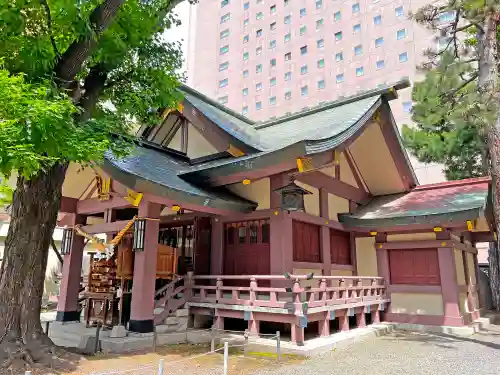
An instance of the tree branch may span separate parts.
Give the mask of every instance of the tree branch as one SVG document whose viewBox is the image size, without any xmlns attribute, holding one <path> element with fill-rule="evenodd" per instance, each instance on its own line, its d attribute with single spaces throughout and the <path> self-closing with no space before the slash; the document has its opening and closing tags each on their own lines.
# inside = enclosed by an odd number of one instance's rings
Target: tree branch
<svg viewBox="0 0 500 375">
<path fill-rule="evenodd" d="M 54 69 L 55 76 L 60 86 L 67 88 L 71 85 L 76 75 L 80 72 L 85 61 L 90 55 L 97 43 L 98 39 L 102 33 L 110 24 L 125 0 L 106 0 L 95 8 L 92 12 L 89 19 L 91 25 L 92 35 L 85 35 L 74 41 L 64 53 L 58 61 Z"/>
<path fill-rule="evenodd" d="M 452 97 L 459 91 L 472 82 L 478 77 L 478 73 L 474 73 L 471 77 L 460 84 L 460 86 L 446 93 L 441 94 L 440 97 Z"/>
<path fill-rule="evenodd" d="M 47 0 L 40 0 L 41 5 L 44 7 L 47 19 L 47 25 L 50 39 L 52 46 L 52 47 L 57 58 L 61 56 L 54 39 L 52 31 L 52 20 L 50 8 L 47 2 Z"/>
</svg>

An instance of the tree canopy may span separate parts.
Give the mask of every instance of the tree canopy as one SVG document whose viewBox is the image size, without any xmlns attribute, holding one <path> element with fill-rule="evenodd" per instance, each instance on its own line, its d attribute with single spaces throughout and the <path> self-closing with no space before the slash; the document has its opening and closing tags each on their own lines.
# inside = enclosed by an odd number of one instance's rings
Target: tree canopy
<svg viewBox="0 0 500 375">
<path fill-rule="evenodd" d="M 100 162 L 106 150 L 111 149 L 119 155 L 129 151 L 129 140 L 133 137 L 134 123 L 158 122 L 157 109 L 173 106 L 180 98 L 175 86 L 184 78 L 177 71 L 181 67 L 182 59 L 179 43 L 168 43 L 162 40 L 162 33 L 177 21 L 170 11 L 179 1 L 160 0 L 142 1 L 125 1 L 117 13 L 116 19 L 99 37 L 93 27 L 92 15 L 103 1 L 97 0 L 76 1 L 62 0 L 0 0 L 0 56 L 2 60 L 0 76 L 0 173 L 7 176 L 16 170 L 28 177 L 57 163 L 66 162 Z M 62 82 L 57 73 L 58 65 L 75 42 L 88 36 L 96 44 L 72 82 Z"/>
</svg>

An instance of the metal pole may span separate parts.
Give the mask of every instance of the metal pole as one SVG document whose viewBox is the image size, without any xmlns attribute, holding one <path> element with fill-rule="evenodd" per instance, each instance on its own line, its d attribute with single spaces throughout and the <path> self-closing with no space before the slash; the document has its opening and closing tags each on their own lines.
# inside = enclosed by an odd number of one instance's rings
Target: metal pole
<svg viewBox="0 0 500 375">
<path fill-rule="evenodd" d="M 276 341 L 277 359 L 279 363 L 281 359 L 280 336 L 280 331 L 277 331 L 276 334 Z"/>
<path fill-rule="evenodd" d="M 224 360 L 223 375 L 228 375 L 228 342 L 224 342 Z"/>
<path fill-rule="evenodd" d="M 99 321 L 97 324 L 95 340 L 94 347 L 94 354 L 96 354 L 99 350 L 99 339 L 101 327 L 101 323 Z"/>
<path fill-rule="evenodd" d="M 45 332 L 48 336 L 49 334 L 49 329 L 50 321 L 46 321 L 45 324 L 46 329 Z"/>
<path fill-rule="evenodd" d="M 244 356 L 246 356 L 248 351 L 249 334 L 248 328 L 247 330 L 246 328 L 244 335 Z"/>
<path fill-rule="evenodd" d="M 158 371 L 158 375 L 164 375 L 164 359 L 160 359 L 159 362 Z"/>
<path fill-rule="evenodd" d="M 214 326 L 212 326 L 211 329 L 211 352 L 214 352 L 215 350 L 215 337 Z"/>
<path fill-rule="evenodd" d="M 157 337 L 156 326 L 153 326 L 153 351 L 156 352 L 157 341 Z"/>
</svg>

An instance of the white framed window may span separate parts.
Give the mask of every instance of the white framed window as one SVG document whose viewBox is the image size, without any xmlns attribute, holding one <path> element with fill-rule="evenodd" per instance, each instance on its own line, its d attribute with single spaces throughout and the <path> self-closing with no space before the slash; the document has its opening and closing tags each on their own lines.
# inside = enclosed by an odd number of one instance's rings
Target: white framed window
<svg viewBox="0 0 500 375">
<path fill-rule="evenodd" d="M 229 62 L 224 62 L 220 64 L 219 65 L 219 71 L 223 71 L 228 69 L 229 65 Z"/>
<path fill-rule="evenodd" d="M 323 80 L 319 80 L 317 83 L 317 86 L 318 90 L 321 90 L 325 88 L 326 86 L 325 80 L 321 79 Z"/>
<path fill-rule="evenodd" d="M 340 31 L 338 32 L 337 32 L 334 34 L 336 42 L 337 41 L 343 40 L 342 39 L 342 32 Z"/>
<path fill-rule="evenodd" d="M 306 55 L 308 51 L 307 46 L 303 46 L 300 48 L 300 52 L 302 56 Z"/>
<path fill-rule="evenodd" d="M 362 46 L 360 45 L 358 45 L 354 47 L 354 51 L 355 55 L 362 55 L 363 51 Z"/>
<path fill-rule="evenodd" d="M 404 16 L 404 10 L 403 6 L 398 6 L 400 7 L 395 8 L 395 11 L 396 17 L 400 17 Z"/>
<path fill-rule="evenodd" d="M 269 48 L 271 49 L 276 48 L 276 40 L 271 40 L 269 43 Z"/>
<path fill-rule="evenodd" d="M 221 8 L 226 6 L 229 5 L 230 1 L 231 0 L 222 0 L 221 3 Z"/>
<path fill-rule="evenodd" d="M 221 24 L 226 22 L 230 20 L 231 17 L 230 13 L 225 13 L 227 14 L 222 15 L 220 19 L 220 22 Z"/>
<path fill-rule="evenodd" d="M 262 108 L 262 103 L 263 102 L 259 101 L 257 102 L 256 103 L 256 110 L 261 110 Z"/>
<path fill-rule="evenodd" d="M 285 59 L 285 61 L 290 61 L 291 59 L 291 52 L 289 52 L 284 55 Z"/>
<path fill-rule="evenodd" d="M 290 41 L 291 39 L 291 33 L 286 33 L 288 34 L 285 34 L 284 38 L 284 42 L 286 43 Z"/>
<path fill-rule="evenodd" d="M 277 26 L 276 22 L 274 22 L 270 24 L 270 30 L 272 31 L 276 30 L 276 26 Z"/>
<path fill-rule="evenodd" d="M 286 72 L 284 75 L 284 80 L 286 81 L 290 81 L 292 77 L 292 73 L 290 72 Z"/>
<path fill-rule="evenodd" d="M 320 19 L 316 21 L 316 30 L 320 30 L 323 26 L 324 24 L 324 20 L 322 19 Z"/>
<path fill-rule="evenodd" d="M 316 9 L 318 9 L 322 8 L 323 2 L 322 0 L 316 0 Z"/>
<path fill-rule="evenodd" d="M 225 87 L 228 85 L 228 80 L 227 78 L 219 81 L 219 86 L 220 88 Z"/>
<path fill-rule="evenodd" d="M 361 25 L 359 24 L 357 24 L 353 26 L 353 33 L 356 34 L 361 32 Z"/>
<path fill-rule="evenodd" d="M 247 78 L 249 75 L 249 71 L 248 70 L 244 70 L 242 74 L 243 74 L 243 78 Z"/>
<path fill-rule="evenodd" d="M 307 30 L 306 26 L 301 26 L 299 32 L 302 37 L 303 34 L 304 36 Z"/>
<path fill-rule="evenodd" d="M 291 91 L 286 91 L 284 96 L 285 100 L 291 100 L 292 96 L 292 95 Z"/>
<path fill-rule="evenodd" d="M 318 60 L 317 61 L 317 68 L 324 68 L 325 64 L 325 60 L 323 58 Z"/>
<path fill-rule="evenodd" d="M 373 18 L 374 25 L 381 25 L 382 21 L 382 16 L 380 15 L 378 15 Z"/>
<path fill-rule="evenodd" d="M 275 68 L 277 66 L 277 62 L 276 58 L 272 58 L 271 60 L 270 58 L 270 66 L 271 68 Z"/>
<path fill-rule="evenodd" d="M 306 8 L 301 8 L 300 11 L 300 17 L 305 17 L 307 15 Z"/>
<path fill-rule="evenodd" d="M 249 2 L 244 3 L 244 7 L 243 5 L 244 10 L 248 10 L 249 8 Z"/>
<path fill-rule="evenodd" d="M 244 52 L 243 55 L 243 60 L 245 61 L 249 59 L 249 52 Z"/>
<path fill-rule="evenodd" d="M 242 115 L 247 115 L 248 113 L 248 106 L 244 106 L 243 108 L 242 106 Z"/>
<path fill-rule="evenodd" d="M 247 96 L 249 92 L 248 88 L 243 88 L 242 90 L 242 94 L 243 96 Z"/>
<path fill-rule="evenodd" d="M 243 38 L 243 43 L 245 44 L 249 42 L 249 35 L 245 35 Z"/>
<path fill-rule="evenodd" d="M 320 49 L 324 48 L 324 39 L 321 39 L 317 40 L 317 48 Z"/>
<path fill-rule="evenodd" d="M 229 36 L 230 34 L 230 30 L 228 29 L 226 29 L 220 32 L 220 39 L 223 39 Z"/>
<path fill-rule="evenodd" d="M 301 75 L 309 73 L 308 72 L 308 66 L 306 65 L 302 65 L 300 69 L 300 71 Z"/>
<path fill-rule="evenodd" d="M 272 105 L 276 105 L 276 96 L 273 96 L 269 98 L 269 104 Z"/>
<path fill-rule="evenodd" d="M 337 74 L 336 77 L 336 83 L 340 83 L 344 82 L 344 74 Z"/>
<path fill-rule="evenodd" d="M 258 64 L 257 66 L 256 64 L 256 73 L 262 73 L 263 69 L 262 64 Z"/>
<path fill-rule="evenodd" d="M 380 37 L 375 39 L 375 47 L 381 47 L 384 43 L 384 38 L 382 37 Z"/>
<path fill-rule="evenodd" d="M 276 13 L 277 7 L 276 9 L 276 5 L 272 5 L 270 8 L 270 13 L 272 14 Z"/>
<path fill-rule="evenodd" d="M 245 20 L 244 18 L 243 24 L 244 26 L 248 26 L 249 24 L 249 20 L 247 17 Z"/>
<path fill-rule="evenodd" d="M 307 96 L 308 94 L 308 86 L 306 85 L 307 86 L 302 86 L 301 89 L 301 96 Z"/>
<path fill-rule="evenodd" d="M 263 88 L 263 84 L 260 82 L 256 84 L 256 91 L 261 91 Z"/>
<path fill-rule="evenodd" d="M 353 13 L 357 13 L 360 12 L 360 4 L 358 3 L 356 3 L 352 5 L 352 11 Z"/>
<path fill-rule="evenodd" d="M 291 22 L 291 15 L 288 15 L 284 17 L 284 24 L 290 24 Z"/>
<path fill-rule="evenodd" d="M 343 52 L 338 52 L 337 54 L 336 52 L 335 59 L 338 62 L 343 61 Z"/>
<path fill-rule="evenodd" d="M 256 15 L 256 20 L 262 20 L 264 17 L 264 13 L 262 12 L 258 12 Z"/>
<path fill-rule="evenodd" d="M 270 78 L 270 83 L 269 81 L 270 86 L 275 86 L 277 82 L 277 81 L 275 77 L 271 77 L 273 78 Z"/>
<path fill-rule="evenodd" d="M 408 53 L 406 52 L 404 52 L 399 54 L 399 62 L 402 63 L 407 62 L 408 60 Z"/>
<path fill-rule="evenodd" d="M 263 34 L 263 30 L 262 29 L 258 29 L 257 31 L 256 29 L 256 37 L 262 37 Z"/>
<path fill-rule="evenodd" d="M 261 55 L 262 53 L 262 46 L 261 48 L 260 46 L 256 48 L 256 55 Z"/>
<path fill-rule="evenodd" d="M 400 40 L 405 38 L 406 36 L 406 29 L 401 29 L 397 31 L 397 40 Z"/>
<path fill-rule="evenodd" d="M 336 11 L 334 14 L 334 21 L 340 21 L 341 19 L 341 13 L 340 11 Z"/>
<path fill-rule="evenodd" d="M 356 69 L 356 76 L 359 77 L 364 75 L 364 69 L 363 67 L 359 67 L 357 68 Z"/>
<path fill-rule="evenodd" d="M 223 55 L 229 52 L 229 45 L 225 45 L 225 46 L 220 47 L 220 55 Z"/>
<path fill-rule="evenodd" d="M 382 69 L 385 67 L 385 61 L 383 60 L 378 60 L 376 63 L 376 68 L 377 70 Z"/>
</svg>

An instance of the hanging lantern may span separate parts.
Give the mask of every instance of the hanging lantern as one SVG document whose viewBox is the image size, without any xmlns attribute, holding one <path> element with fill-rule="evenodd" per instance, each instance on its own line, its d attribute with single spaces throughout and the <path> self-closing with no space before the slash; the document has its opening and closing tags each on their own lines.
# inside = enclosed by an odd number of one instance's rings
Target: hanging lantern
<svg viewBox="0 0 500 375">
<path fill-rule="evenodd" d="M 291 182 L 291 183 L 273 191 L 281 194 L 281 208 L 288 211 L 304 211 L 304 194 L 312 194 L 311 192 L 295 184 L 295 182 Z"/>
<path fill-rule="evenodd" d="M 72 229 L 67 228 L 63 230 L 63 232 L 61 244 L 61 254 L 64 255 L 70 254 L 72 244 L 73 236 L 73 229 Z"/>
<path fill-rule="evenodd" d="M 134 232 L 133 247 L 133 251 L 144 251 L 145 237 L 145 228 L 146 220 L 144 219 L 137 219 L 134 224 Z"/>
</svg>

